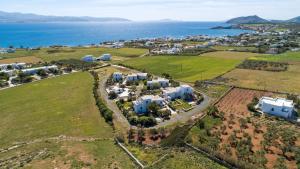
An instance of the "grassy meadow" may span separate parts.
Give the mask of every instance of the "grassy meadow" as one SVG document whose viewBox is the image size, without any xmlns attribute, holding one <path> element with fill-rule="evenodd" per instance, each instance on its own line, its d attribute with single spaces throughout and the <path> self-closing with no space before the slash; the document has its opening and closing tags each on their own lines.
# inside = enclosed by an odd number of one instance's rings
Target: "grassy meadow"
<svg viewBox="0 0 300 169">
<path fill-rule="evenodd" d="M 211 79 L 223 74 L 233 69 L 245 59 L 249 57 L 257 56 L 257 54 L 242 52 L 212 52 L 197 56 L 155 56 L 139 58 L 136 58 L 125 61 L 121 63 L 141 70 L 145 70 L 154 74 L 159 75 L 163 73 L 167 73 L 171 75 L 175 79 L 191 83 L 197 80 L 201 80 Z"/>
<path fill-rule="evenodd" d="M 92 94 L 93 78 L 88 72 L 84 73 L 77 73 L 44 80 L 0 91 L 0 113 L 1 117 L 0 122 L 1 126 L 0 131 L 0 148 L 8 147 L 13 145 L 17 142 L 27 142 L 42 138 L 56 137 L 62 135 L 70 136 L 78 138 L 100 138 L 100 141 L 90 142 L 69 142 L 65 141 L 61 142 L 42 142 L 24 147 L 5 154 L 1 154 L 0 158 L 5 158 L 10 157 L 21 152 L 34 152 L 42 149 L 47 148 L 52 158 L 40 159 L 34 160 L 29 166 L 29 168 L 39 168 L 39 165 L 62 168 L 66 164 L 70 165 L 72 169 L 75 165 L 91 165 L 97 167 L 108 166 L 114 164 L 118 167 L 125 168 L 133 168 L 133 164 L 126 154 L 113 143 L 114 133 L 113 128 L 104 121 L 96 107 L 94 98 Z M 57 160 L 59 164 L 53 164 L 53 159 Z"/>
<path fill-rule="evenodd" d="M 300 62 L 300 52 L 292 52 L 290 51 L 282 54 L 276 55 L 269 55 L 261 56 L 251 57 L 248 59 L 259 60 L 269 61 L 278 62 L 286 62 L 291 63 L 296 62 Z"/>
<path fill-rule="evenodd" d="M 258 70 L 236 69 L 222 76 L 228 79 L 230 84 L 238 86 L 251 88 L 256 89 L 264 89 L 272 91 L 276 91 L 294 93 L 300 94 L 300 52 L 287 52 L 282 54 L 276 55 L 263 55 L 259 56 L 251 57 L 249 59 L 269 61 L 276 62 L 285 62 L 289 63 L 288 70 L 282 72 L 262 71 Z"/>
<path fill-rule="evenodd" d="M 216 50 L 223 51 L 232 50 L 243 51 L 257 51 L 257 48 L 255 47 L 247 47 L 231 46 L 214 46 L 211 48 Z"/>
<path fill-rule="evenodd" d="M 23 59 L 20 57 L 35 57 L 41 59 L 42 61 L 49 62 L 54 60 L 71 59 L 80 59 L 84 56 L 87 55 L 93 55 L 97 57 L 105 53 L 109 53 L 113 55 L 113 57 L 119 58 L 120 57 L 126 58 L 137 57 L 141 55 L 142 55 L 148 51 L 147 49 L 131 48 L 122 48 L 118 49 L 110 48 L 102 48 L 92 47 L 88 48 L 82 47 L 65 47 L 63 48 L 41 48 L 41 50 L 28 51 L 20 49 L 15 52 L 17 53 L 5 54 L 0 54 L 0 59 L 7 59 L 16 58 Z"/>
</svg>

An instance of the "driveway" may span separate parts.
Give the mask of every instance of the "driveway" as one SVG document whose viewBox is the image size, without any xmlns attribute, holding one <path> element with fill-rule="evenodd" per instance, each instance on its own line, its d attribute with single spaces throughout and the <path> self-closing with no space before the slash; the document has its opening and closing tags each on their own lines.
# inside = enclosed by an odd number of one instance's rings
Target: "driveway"
<svg viewBox="0 0 300 169">
<path fill-rule="evenodd" d="M 99 94 L 100 94 L 102 99 L 106 104 L 109 109 L 113 111 L 114 120 L 116 120 L 120 122 L 121 124 L 125 125 L 124 127 L 130 128 L 130 125 L 127 119 L 123 114 L 116 104 L 114 100 L 112 100 L 108 99 L 108 94 L 106 90 L 106 82 L 109 77 L 110 76 L 106 76 L 102 78 L 100 78 L 99 85 Z"/>
</svg>

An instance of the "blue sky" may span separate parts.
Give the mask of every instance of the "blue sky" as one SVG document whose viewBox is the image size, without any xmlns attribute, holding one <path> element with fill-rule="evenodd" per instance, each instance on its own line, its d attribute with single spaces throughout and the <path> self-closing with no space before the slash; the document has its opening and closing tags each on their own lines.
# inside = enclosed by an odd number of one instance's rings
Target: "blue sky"
<svg viewBox="0 0 300 169">
<path fill-rule="evenodd" d="M 43 14 L 48 15 L 71 16 L 86 16 L 109 17 L 121 17 L 139 21 L 146 20 L 155 20 L 168 18 L 177 20 L 202 21 L 220 21 L 229 19 L 233 17 L 252 15 L 256 14 L 267 19 L 288 19 L 300 15 L 300 0 L 0 0 L 0 10 L 11 12 L 21 12 Z"/>
</svg>

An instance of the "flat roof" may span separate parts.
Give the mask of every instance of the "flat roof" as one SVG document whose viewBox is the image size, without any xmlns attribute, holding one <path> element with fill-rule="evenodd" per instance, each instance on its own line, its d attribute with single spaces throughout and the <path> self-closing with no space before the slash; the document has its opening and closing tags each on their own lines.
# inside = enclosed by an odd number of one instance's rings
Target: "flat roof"
<svg viewBox="0 0 300 169">
<path fill-rule="evenodd" d="M 293 105 L 294 107 L 293 102 L 292 100 L 288 100 L 284 98 L 275 98 L 267 97 L 263 97 L 262 96 L 261 101 L 267 104 L 274 105 L 274 106 L 278 106 L 293 107 Z"/>
</svg>

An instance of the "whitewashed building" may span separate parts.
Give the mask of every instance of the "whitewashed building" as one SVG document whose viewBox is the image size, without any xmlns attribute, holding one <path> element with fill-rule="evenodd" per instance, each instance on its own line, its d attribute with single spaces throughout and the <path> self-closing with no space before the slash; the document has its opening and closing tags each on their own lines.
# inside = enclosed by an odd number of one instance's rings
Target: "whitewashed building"
<svg viewBox="0 0 300 169">
<path fill-rule="evenodd" d="M 110 61 L 112 56 L 110 55 L 112 54 L 104 54 L 98 58 L 96 59 L 100 61 L 100 60 L 105 61 Z"/>
<path fill-rule="evenodd" d="M 34 68 L 24 69 L 21 70 L 22 73 L 28 74 L 32 75 L 35 74 L 40 70 L 50 71 L 49 70 L 49 69 L 53 69 L 57 70 L 59 68 L 55 65 L 51 65 L 53 66 L 46 66 Z"/>
<path fill-rule="evenodd" d="M 133 101 L 133 103 L 134 111 L 138 114 L 143 114 L 147 112 L 148 112 L 148 107 L 152 102 L 153 104 L 153 102 L 162 107 L 164 104 L 164 98 L 162 98 L 158 96 L 148 95 L 144 95 L 146 96 L 143 96 L 136 101 Z"/>
<path fill-rule="evenodd" d="M 14 69 L 22 69 L 26 67 L 26 63 L 11 63 L 9 64 L 0 64 L 0 70 L 7 70 L 9 66 L 11 66 L 13 70 Z"/>
<path fill-rule="evenodd" d="M 92 55 L 88 55 L 84 56 L 81 60 L 85 62 L 94 62 L 96 60 L 94 56 Z"/>
<path fill-rule="evenodd" d="M 160 78 L 155 80 L 149 81 L 147 81 L 147 87 L 151 88 L 156 87 L 156 86 L 166 88 L 164 87 L 169 87 L 169 81 L 168 79 Z"/>
<path fill-rule="evenodd" d="M 288 100 L 283 98 L 278 98 L 262 97 L 259 101 L 258 108 L 263 112 L 272 115 L 285 118 L 289 118 L 293 116 L 294 108 L 294 104 L 292 100 Z"/>
<path fill-rule="evenodd" d="M 148 78 L 148 74 L 146 73 L 137 73 L 138 80 L 146 80 Z"/>
<path fill-rule="evenodd" d="M 170 100 L 181 99 L 185 97 L 185 95 L 190 94 L 192 95 L 193 93 L 193 88 L 188 85 L 182 85 L 180 86 L 175 88 L 173 87 L 167 88 L 163 90 L 163 95 L 166 100 Z"/>
<path fill-rule="evenodd" d="M 16 74 L 16 70 L 0 70 L 0 73 L 4 73 L 8 75 L 10 77 L 15 75 Z"/>
<path fill-rule="evenodd" d="M 114 72 L 112 76 L 112 79 L 115 81 L 120 81 L 124 78 L 123 77 L 122 73 L 118 72 Z"/>
<path fill-rule="evenodd" d="M 127 76 L 126 79 L 128 81 L 137 81 L 138 79 L 138 75 L 136 74 L 131 74 Z"/>
</svg>

